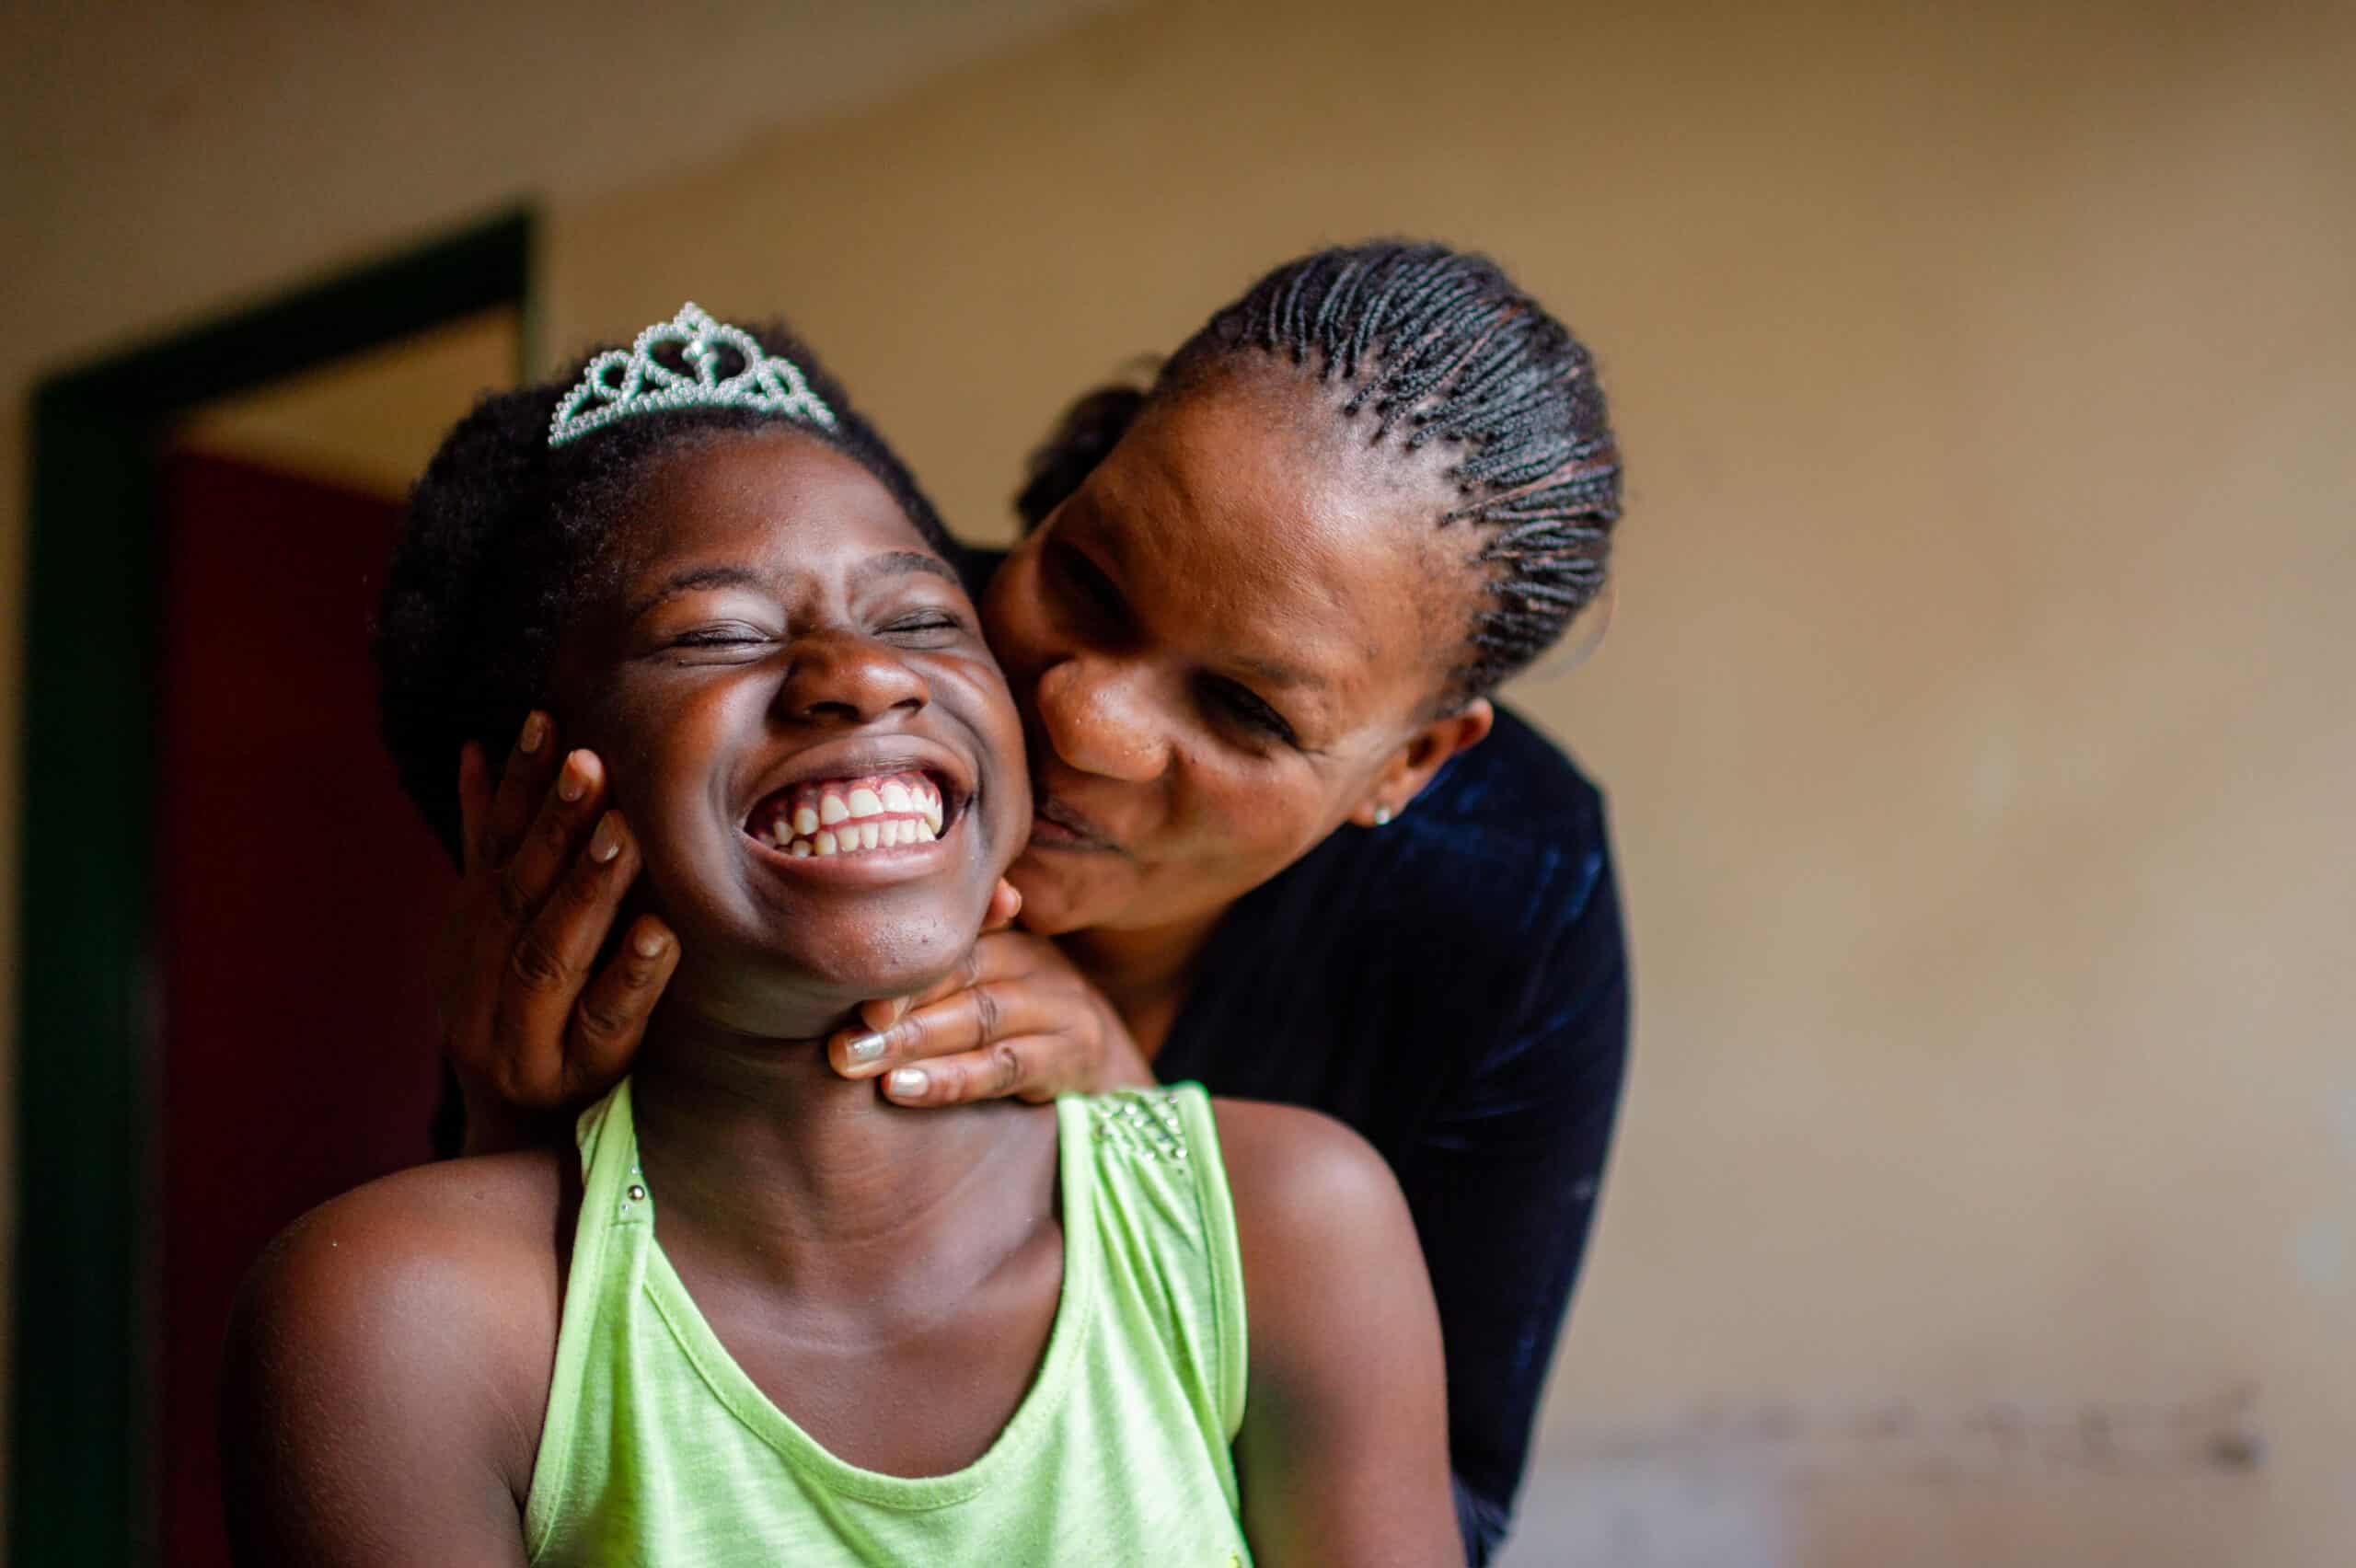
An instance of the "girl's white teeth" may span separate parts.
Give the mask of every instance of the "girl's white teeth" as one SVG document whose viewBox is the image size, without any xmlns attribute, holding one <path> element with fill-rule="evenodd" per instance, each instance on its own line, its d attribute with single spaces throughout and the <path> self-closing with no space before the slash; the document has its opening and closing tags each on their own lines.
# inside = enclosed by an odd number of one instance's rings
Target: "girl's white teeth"
<svg viewBox="0 0 2356 1568">
<path fill-rule="evenodd" d="M 923 775 L 912 773 L 852 785 L 804 787 L 803 797 L 787 812 L 783 809 L 763 827 L 752 829 L 755 836 L 795 859 L 936 842 L 945 829 L 945 810 L 939 790 Z"/>
</svg>

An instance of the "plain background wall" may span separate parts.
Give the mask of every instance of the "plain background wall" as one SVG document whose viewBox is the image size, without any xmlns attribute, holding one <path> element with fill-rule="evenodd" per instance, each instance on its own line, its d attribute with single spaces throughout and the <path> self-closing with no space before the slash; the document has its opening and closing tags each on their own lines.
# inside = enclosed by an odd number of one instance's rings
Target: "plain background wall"
<svg viewBox="0 0 2356 1568">
<path fill-rule="evenodd" d="M 374 352 L 360 354 L 202 408 L 173 432 L 176 445 L 237 459 L 343 488 L 401 500 L 456 421 L 468 411 L 479 391 L 512 383 L 519 355 L 521 325 L 514 310 L 503 308 L 450 322 Z"/>
<path fill-rule="evenodd" d="M 1631 465 L 1617 625 L 1591 664 L 1516 693 L 1611 790 L 1638 967 L 1634 1070 L 1600 1225 L 1554 1384 L 1520 1562 L 2322 1564 L 2356 1531 L 2356 1020 L 2351 593 L 2356 398 L 2356 15 L 2347 10 L 2005 4 L 1873 17 L 1838 7 L 1256 6 L 1236 0 L 1066 17 L 1011 6 L 998 44 L 890 58 L 802 122 L 714 91 L 668 166 L 650 156 L 678 115 L 643 114 L 607 185 L 532 137 L 422 183 L 376 122 L 277 194 L 322 202 L 306 225 L 263 213 L 246 251 L 207 230 L 193 282 L 93 248 L 118 292 L 53 274 L 49 297 L 85 303 L 41 359 L 256 291 L 486 201 L 483 166 L 554 193 L 539 324 L 549 357 L 698 302 L 724 313 L 791 308 L 971 536 L 1001 535 L 1019 456 L 1077 388 L 1178 339 L 1261 267 L 1318 241 L 1405 230 L 1490 248 L 1598 347 Z M 99 181 L 46 243 L 61 256 L 129 221 Z M 427 150 L 489 112 L 452 95 Z M 320 70 L 373 82 L 369 62 L 322 40 Z"/>
</svg>

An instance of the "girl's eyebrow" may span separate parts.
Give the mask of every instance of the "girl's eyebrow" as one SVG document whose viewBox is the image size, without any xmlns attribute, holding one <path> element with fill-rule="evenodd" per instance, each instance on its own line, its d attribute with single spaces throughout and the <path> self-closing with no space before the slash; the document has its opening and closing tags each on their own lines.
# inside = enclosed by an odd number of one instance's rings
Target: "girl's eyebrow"
<svg viewBox="0 0 2356 1568">
<path fill-rule="evenodd" d="M 877 577 L 920 573 L 934 575 L 963 588 L 962 579 L 946 562 L 929 553 L 901 550 L 889 552 L 869 559 L 852 571 L 849 583 L 856 590 Z"/>
<path fill-rule="evenodd" d="M 670 577 L 629 607 L 625 620 L 631 623 L 670 599 L 687 593 L 724 587 L 760 586 L 763 581 L 759 575 L 743 567 L 722 563 L 686 569 Z"/>
<path fill-rule="evenodd" d="M 768 581 L 760 574 L 740 565 L 716 563 L 680 570 L 629 607 L 625 623 L 632 622 L 673 598 L 693 592 L 731 587 L 765 587 Z M 953 568 L 934 555 L 917 551 L 891 551 L 863 560 L 851 573 L 850 585 L 854 590 L 879 577 L 920 573 L 933 575 L 962 588 L 964 583 Z"/>
</svg>

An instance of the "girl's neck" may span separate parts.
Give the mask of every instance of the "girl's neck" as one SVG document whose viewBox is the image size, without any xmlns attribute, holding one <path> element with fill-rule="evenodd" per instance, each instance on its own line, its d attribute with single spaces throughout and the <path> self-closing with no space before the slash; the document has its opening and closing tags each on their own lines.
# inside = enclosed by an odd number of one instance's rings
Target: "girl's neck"
<svg viewBox="0 0 2356 1568">
<path fill-rule="evenodd" d="M 1088 928 L 1058 937 L 1058 945 L 1120 1014 L 1136 1043 L 1149 1061 L 1157 1055 L 1189 997 L 1203 957 L 1225 908 L 1169 925 L 1139 929 Z"/>
<path fill-rule="evenodd" d="M 826 1060 L 823 1039 L 768 1039 L 725 1031 L 666 1007 L 659 1012 L 633 1068 L 632 1097 L 642 1165 L 670 1245 L 685 1243 L 804 1297 L 871 1297 L 916 1273 L 988 1267 L 1002 1246 L 1037 1221 L 1029 1211 L 1053 1200 L 1053 1113 L 1017 1104 L 911 1111 L 885 1102 L 873 1082 L 843 1079 Z M 1035 1168 L 1045 1148 L 1045 1178 Z"/>
</svg>

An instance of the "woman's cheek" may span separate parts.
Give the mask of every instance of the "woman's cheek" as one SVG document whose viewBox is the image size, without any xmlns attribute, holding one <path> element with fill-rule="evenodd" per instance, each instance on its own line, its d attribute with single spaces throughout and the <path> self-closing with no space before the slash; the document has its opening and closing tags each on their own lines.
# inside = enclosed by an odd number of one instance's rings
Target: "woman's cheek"
<svg viewBox="0 0 2356 1568">
<path fill-rule="evenodd" d="M 1042 935 L 1054 936 L 1114 920 L 1126 910 L 1134 878 L 1125 870 L 1118 872 L 1125 885 L 1117 889 L 1109 885 L 1116 874 L 1114 867 L 1097 866 L 1086 871 L 1061 856 L 1025 854 L 1006 874 L 1023 898 L 1021 920 L 1026 928 Z"/>
<path fill-rule="evenodd" d="M 1018 693 L 1027 692 L 1040 661 L 1035 654 L 1045 622 L 1032 550 L 1019 548 L 1000 568 L 986 592 L 980 610 L 985 640 L 1010 686 Z"/>
</svg>

